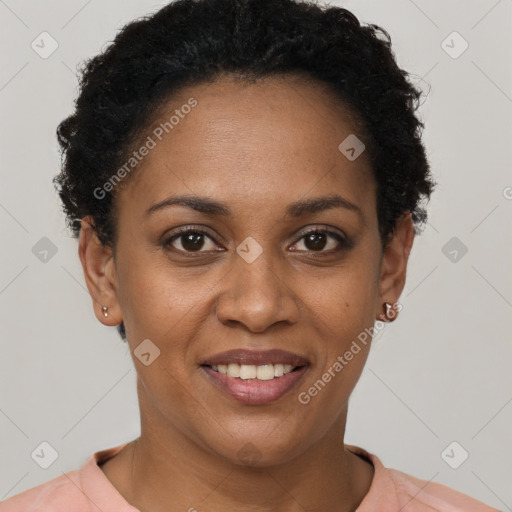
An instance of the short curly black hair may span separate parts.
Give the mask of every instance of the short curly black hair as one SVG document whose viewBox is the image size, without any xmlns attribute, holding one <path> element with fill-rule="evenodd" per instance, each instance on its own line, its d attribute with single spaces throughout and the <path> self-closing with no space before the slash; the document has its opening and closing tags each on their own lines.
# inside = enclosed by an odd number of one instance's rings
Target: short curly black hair
<svg viewBox="0 0 512 512">
<path fill-rule="evenodd" d="M 398 67 L 388 33 L 378 25 L 360 23 L 356 16 L 344 8 L 320 5 L 301 0 L 176 0 L 155 13 L 125 25 L 104 51 L 86 62 L 80 72 L 79 87 L 74 113 L 58 124 L 57 135 L 61 150 L 61 172 L 54 179 L 72 235 L 79 237 L 81 218 L 91 215 L 100 242 L 115 247 L 116 227 L 113 197 L 115 190 L 100 197 L 94 193 L 112 177 L 134 147 L 134 143 L 173 94 L 186 86 L 213 82 L 224 74 L 248 81 L 278 75 L 299 75 L 309 77 L 328 86 L 361 122 L 377 188 L 377 207 L 379 230 L 383 244 L 389 239 L 400 216 L 410 211 L 416 231 L 426 222 L 427 214 L 423 203 L 429 199 L 434 185 L 421 136 L 424 125 L 416 115 L 423 92 L 411 83 L 408 73 Z M 124 323 L 117 327 L 121 336 L 126 341 Z"/>
</svg>

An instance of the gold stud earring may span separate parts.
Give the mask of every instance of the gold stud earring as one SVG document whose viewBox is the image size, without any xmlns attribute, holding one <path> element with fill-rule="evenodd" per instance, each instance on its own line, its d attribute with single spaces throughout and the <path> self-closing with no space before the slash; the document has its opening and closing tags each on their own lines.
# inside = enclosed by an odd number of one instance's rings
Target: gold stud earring
<svg viewBox="0 0 512 512">
<path fill-rule="evenodd" d="M 107 317 L 108 317 L 108 307 L 106 306 L 102 306 L 101 310 L 102 310 L 104 316 Z"/>
<path fill-rule="evenodd" d="M 385 310 L 384 314 L 387 322 L 392 322 L 396 319 L 398 314 L 393 307 L 393 305 L 387 302 L 384 302 L 383 306 L 384 306 Z"/>
</svg>

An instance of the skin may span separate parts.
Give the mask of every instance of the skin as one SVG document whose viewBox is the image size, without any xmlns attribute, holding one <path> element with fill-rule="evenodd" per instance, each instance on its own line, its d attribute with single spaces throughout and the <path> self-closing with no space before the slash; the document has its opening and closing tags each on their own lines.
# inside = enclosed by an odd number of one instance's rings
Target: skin
<svg viewBox="0 0 512 512">
<path fill-rule="evenodd" d="M 375 184 L 366 152 L 351 162 L 337 148 L 350 133 L 360 133 L 352 116 L 322 84 L 290 76 L 268 78 L 253 84 L 243 84 L 225 76 L 214 83 L 188 87 L 168 101 L 166 119 L 192 96 L 199 103 L 142 161 L 135 172 L 116 193 L 118 235 L 114 251 L 98 242 L 90 218 L 83 219 L 79 253 L 97 319 L 110 327 L 124 321 L 136 371 L 142 435 L 101 467 L 104 473 L 129 503 L 143 511 L 213 510 L 290 511 L 354 511 L 370 489 L 374 466 L 346 449 L 343 442 L 349 397 L 365 365 L 370 342 L 305 406 L 298 401 L 298 394 L 312 386 L 361 333 L 382 316 L 384 302 L 396 303 L 403 289 L 414 232 L 410 212 L 405 212 L 383 252 L 378 231 Z M 233 348 L 260 349 L 282 348 L 305 356 L 311 363 L 299 386 L 272 404 L 247 406 L 228 397 L 212 385 L 199 366 L 203 358 Z M 178 204 L 145 216 L 146 209 L 172 195 L 207 196 L 233 210 L 230 216 L 209 215 Z M 340 195 L 358 207 L 361 213 L 337 206 L 295 218 L 284 215 L 286 207 L 295 201 L 335 195 Z M 183 237 L 165 245 L 178 226 L 200 227 L 208 232 L 200 251 L 184 257 Z M 304 233 L 308 228 L 326 226 L 352 240 L 352 247 L 345 247 L 328 234 L 320 235 L 320 245 L 308 245 Z M 132 353 L 144 339 L 151 339 L 161 354 L 147 367 Z M 248 264 L 235 250 L 250 235 L 264 250 L 256 260 Z M 248 442 L 259 458 L 253 465 L 246 465 L 237 454 Z M 108 305 L 108 318 L 101 311 L 101 305 Z"/>
</svg>

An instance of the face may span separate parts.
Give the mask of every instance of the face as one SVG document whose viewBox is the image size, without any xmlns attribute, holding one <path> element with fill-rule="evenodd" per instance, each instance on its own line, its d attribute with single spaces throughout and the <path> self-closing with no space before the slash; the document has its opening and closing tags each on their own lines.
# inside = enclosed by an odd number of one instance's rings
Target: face
<svg viewBox="0 0 512 512">
<path fill-rule="evenodd" d="M 366 153 L 351 161 L 337 147 L 352 133 L 363 139 L 349 113 L 320 85 L 285 76 L 247 85 L 226 78 L 214 83 L 187 88 L 169 101 L 167 112 L 147 131 L 155 143 L 138 164 L 136 172 L 116 194 L 118 236 L 114 255 L 93 241 L 84 228 L 80 251 L 98 319 L 112 326 L 123 320 L 137 373 L 143 435 L 179 437 L 235 462 L 249 455 L 264 466 L 292 459 L 344 425 L 348 399 L 362 371 L 371 343 L 356 342 L 382 311 L 382 301 L 396 302 L 404 285 L 405 265 L 412 241 L 410 222 L 399 229 L 387 252 L 381 250 L 376 209 L 376 189 Z M 157 128 L 179 110 L 168 133 Z M 109 306 L 110 317 L 106 320 L 99 309 L 103 303 Z"/>
</svg>

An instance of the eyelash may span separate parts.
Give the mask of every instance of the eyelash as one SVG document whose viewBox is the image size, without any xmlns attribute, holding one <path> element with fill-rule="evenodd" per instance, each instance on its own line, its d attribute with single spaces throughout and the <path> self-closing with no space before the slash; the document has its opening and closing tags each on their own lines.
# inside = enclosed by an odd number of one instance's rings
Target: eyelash
<svg viewBox="0 0 512 512">
<path fill-rule="evenodd" d="M 335 249 L 315 251 L 295 251 L 298 252 L 307 252 L 313 254 L 333 254 L 352 247 L 352 242 L 347 238 L 334 231 L 327 229 L 322 229 L 315 227 L 303 232 L 293 245 L 294 245 L 311 234 L 317 233 L 322 234 L 326 234 L 333 237 L 339 243 L 339 247 Z M 202 229 L 189 226 L 185 226 L 180 228 L 170 237 L 165 240 L 162 245 L 167 250 L 174 250 L 183 255 L 195 257 L 195 255 L 203 253 L 211 253 L 211 251 L 184 251 L 180 249 L 170 248 L 171 244 L 182 236 L 191 233 L 204 235 L 209 238 L 218 245 L 218 243 L 209 233 Z"/>
</svg>

